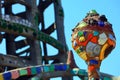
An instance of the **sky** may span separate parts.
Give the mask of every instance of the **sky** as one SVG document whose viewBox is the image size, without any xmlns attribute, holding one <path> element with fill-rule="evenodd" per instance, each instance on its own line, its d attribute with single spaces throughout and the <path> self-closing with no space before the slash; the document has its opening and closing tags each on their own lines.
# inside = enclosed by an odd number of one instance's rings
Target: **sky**
<svg viewBox="0 0 120 80">
<path fill-rule="evenodd" d="M 65 34 L 66 40 L 69 50 L 72 50 L 74 54 L 74 56 L 76 63 L 79 67 L 79 68 L 83 69 L 87 69 L 87 65 L 85 63 L 77 54 L 72 48 L 71 39 L 72 30 L 76 25 L 79 22 L 84 18 L 89 11 L 93 9 L 97 11 L 100 15 L 105 14 L 109 22 L 112 23 L 114 32 L 116 37 L 116 46 L 115 48 L 107 58 L 103 60 L 101 66 L 100 71 L 102 72 L 112 74 L 110 75 L 120 76 L 120 58 L 120 35 L 119 37 L 120 32 L 119 29 L 120 31 L 119 25 L 120 27 L 120 21 L 119 23 L 120 15 L 119 17 L 120 12 L 119 8 L 120 2 L 119 0 L 60 0 L 62 1 L 62 5 L 64 10 L 64 22 Z M 45 16 L 45 25 L 46 27 L 50 25 L 54 22 L 54 9 L 52 4 L 45 12 L 44 14 Z M 3 53 L 1 52 L 6 53 L 5 48 L 4 39 L 3 42 L 0 46 L 0 52 Z M 49 55 L 54 55 L 50 53 L 53 53 L 58 51 L 56 50 L 52 50 L 52 46 L 51 48 L 48 44 L 49 51 Z M 19 7 L 14 7 L 14 12 L 19 11 L 23 8 Z M 56 36 L 56 34 L 52 34 L 51 36 Z M 57 80 L 59 80 L 58 78 Z"/>
</svg>

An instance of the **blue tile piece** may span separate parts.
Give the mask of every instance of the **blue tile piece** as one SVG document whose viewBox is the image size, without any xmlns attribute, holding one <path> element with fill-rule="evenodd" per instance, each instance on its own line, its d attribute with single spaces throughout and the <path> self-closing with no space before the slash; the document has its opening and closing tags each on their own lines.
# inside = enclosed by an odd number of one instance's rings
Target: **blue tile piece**
<svg viewBox="0 0 120 80">
<path fill-rule="evenodd" d="M 77 44 L 75 40 L 74 43 L 73 41 L 74 47 L 78 45 Z"/>
<path fill-rule="evenodd" d="M 67 70 L 67 65 L 65 64 L 60 65 L 62 64 L 58 65 L 55 65 L 55 71 L 63 71 Z"/>
<path fill-rule="evenodd" d="M 98 61 L 96 60 L 90 60 L 90 64 L 98 64 Z"/>
<path fill-rule="evenodd" d="M 104 22 L 103 21 L 99 21 L 98 24 L 99 26 L 103 27 L 104 26 Z"/>
<path fill-rule="evenodd" d="M 98 36 L 99 34 L 99 32 L 97 31 L 93 31 L 93 35 L 95 36 Z"/>
<path fill-rule="evenodd" d="M 114 38 L 112 34 L 109 34 L 109 38 L 114 41 L 115 41 L 115 36 Z"/>
<path fill-rule="evenodd" d="M 41 73 L 42 72 L 41 67 L 36 67 L 36 70 L 37 74 Z"/>
<path fill-rule="evenodd" d="M 87 31 L 85 31 L 83 33 L 85 37 L 87 35 Z"/>
<path fill-rule="evenodd" d="M 68 67 L 65 63 L 63 66 L 63 71 L 67 70 L 68 68 Z"/>
<path fill-rule="evenodd" d="M 6 72 L 3 74 L 4 80 L 11 80 L 11 72 Z"/>
<path fill-rule="evenodd" d="M 55 71 L 62 71 L 62 66 L 60 65 L 55 65 Z"/>
</svg>

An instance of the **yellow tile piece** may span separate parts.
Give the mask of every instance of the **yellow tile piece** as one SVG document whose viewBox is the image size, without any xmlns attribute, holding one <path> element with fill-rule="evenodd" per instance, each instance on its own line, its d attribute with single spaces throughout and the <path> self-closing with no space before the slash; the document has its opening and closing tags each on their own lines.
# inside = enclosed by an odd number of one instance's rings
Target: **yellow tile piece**
<svg viewBox="0 0 120 80">
<path fill-rule="evenodd" d="M 83 36 L 82 35 L 79 39 L 80 42 L 84 42 L 85 41 L 85 37 Z"/>
<path fill-rule="evenodd" d="M 0 74 L 0 80 L 4 80 L 3 75 L 4 74 Z"/>
<path fill-rule="evenodd" d="M 80 22 L 78 26 L 75 28 L 82 28 L 87 26 L 88 24 L 86 22 L 82 21 L 83 22 Z"/>
<path fill-rule="evenodd" d="M 80 52 L 79 55 L 83 60 L 87 60 L 87 56 L 85 50 L 84 52 Z"/>
</svg>

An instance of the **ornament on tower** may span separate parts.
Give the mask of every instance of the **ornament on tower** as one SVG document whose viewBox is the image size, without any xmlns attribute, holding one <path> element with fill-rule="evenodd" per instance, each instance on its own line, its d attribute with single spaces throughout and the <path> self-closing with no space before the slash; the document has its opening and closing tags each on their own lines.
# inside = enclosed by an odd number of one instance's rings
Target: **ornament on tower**
<svg viewBox="0 0 120 80">
<path fill-rule="evenodd" d="M 115 47 L 116 43 L 116 39 L 112 28 L 112 24 L 109 23 L 105 15 L 100 15 L 100 14 L 95 11 L 97 10 L 92 10 L 88 12 L 86 17 L 80 22 L 76 25 L 74 29 L 72 29 L 73 33 L 72 34 L 72 46 L 76 53 L 87 63 L 88 67 L 88 76 L 89 80 L 95 79 L 94 80 L 100 79 L 100 75 L 99 71 L 102 60 L 104 60 L 110 53 Z"/>
</svg>

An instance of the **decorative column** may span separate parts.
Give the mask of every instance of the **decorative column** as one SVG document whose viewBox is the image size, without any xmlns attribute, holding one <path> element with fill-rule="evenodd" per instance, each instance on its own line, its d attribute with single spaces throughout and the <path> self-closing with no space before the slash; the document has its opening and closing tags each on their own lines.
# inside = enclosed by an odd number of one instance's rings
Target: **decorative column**
<svg viewBox="0 0 120 80">
<path fill-rule="evenodd" d="M 66 41 L 64 31 L 64 12 L 62 7 L 61 0 L 55 0 L 54 3 L 55 19 L 55 20 L 57 35 L 58 41 L 60 41 L 65 47 L 66 45 Z M 61 61 L 59 62 L 63 62 L 66 63 L 67 57 L 67 50 L 66 52 L 62 52 L 60 50 L 58 55 L 60 55 L 59 60 Z M 62 77 L 62 80 L 73 80 L 73 77 L 71 76 L 67 77 Z"/>
<path fill-rule="evenodd" d="M 30 38 L 30 43 L 31 41 L 30 46 L 30 55 L 32 63 L 36 64 L 34 65 L 38 65 L 42 64 L 42 53 L 40 45 L 40 42 L 37 40 L 32 40 L 34 39 L 31 40 Z M 30 1 L 26 1 L 31 5 L 31 9 L 27 9 L 26 15 L 29 22 L 30 21 L 33 25 L 32 27 L 37 30 L 35 31 L 38 31 L 38 13 L 37 15 L 38 12 L 36 2 L 36 0 L 28 0 Z M 34 33 L 33 35 L 35 36 Z"/>
</svg>

